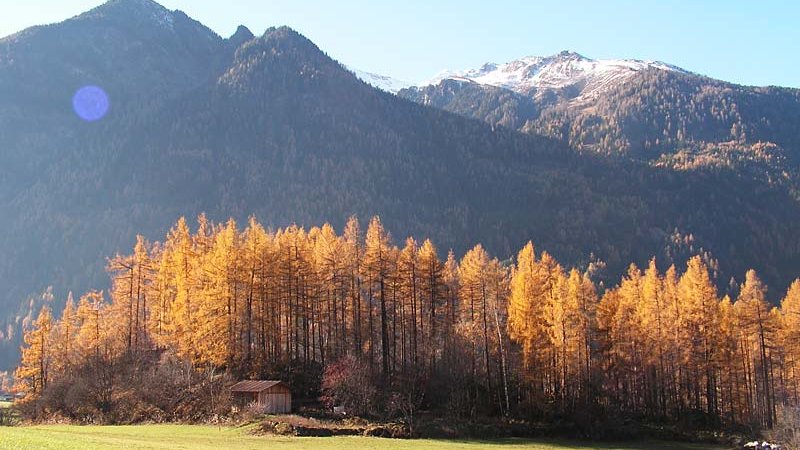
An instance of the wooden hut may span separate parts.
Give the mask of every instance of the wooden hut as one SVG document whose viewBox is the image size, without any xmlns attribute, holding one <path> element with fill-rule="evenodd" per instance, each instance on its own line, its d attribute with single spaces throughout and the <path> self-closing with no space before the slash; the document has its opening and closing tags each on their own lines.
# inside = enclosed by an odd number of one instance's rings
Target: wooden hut
<svg viewBox="0 0 800 450">
<path fill-rule="evenodd" d="M 292 404 L 291 392 L 287 384 L 281 381 L 261 380 L 250 380 L 237 383 L 231 387 L 234 403 L 240 407 L 255 404 L 269 413 L 290 413 Z"/>
</svg>

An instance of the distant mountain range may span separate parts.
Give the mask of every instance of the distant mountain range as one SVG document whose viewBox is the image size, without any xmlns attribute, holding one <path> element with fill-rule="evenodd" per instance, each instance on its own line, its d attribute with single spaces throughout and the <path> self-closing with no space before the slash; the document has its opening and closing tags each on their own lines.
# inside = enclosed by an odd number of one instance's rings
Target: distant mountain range
<svg viewBox="0 0 800 450">
<path fill-rule="evenodd" d="M 504 88 L 529 97 L 542 98 L 555 91 L 566 90 L 565 94 L 579 101 L 590 101 L 606 90 L 625 82 L 643 71 L 652 69 L 688 73 L 682 69 L 664 63 L 653 61 L 625 60 L 593 60 L 571 51 L 564 51 L 559 54 L 547 57 L 528 57 L 503 64 L 487 63 L 479 69 L 456 72 L 445 72 L 438 75 L 432 80 L 421 85 L 435 85 L 446 79 L 468 81 L 483 85 Z"/>
<path fill-rule="evenodd" d="M 564 90 L 574 98 L 590 100 L 604 90 L 626 81 L 640 72 L 651 69 L 688 73 L 679 67 L 656 61 L 626 60 L 594 60 L 573 52 L 565 50 L 558 54 L 546 57 L 534 56 L 526 57 L 503 64 L 487 63 L 479 68 L 460 71 L 443 71 L 429 80 L 418 83 L 412 83 L 377 74 L 356 71 L 356 75 L 375 87 L 394 93 L 406 88 L 434 86 L 445 80 L 453 80 L 506 89 L 525 96 L 542 98 L 556 91 Z"/>
<path fill-rule="evenodd" d="M 796 192 L 798 188 L 797 172 L 800 159 L 800 141 L 794 128 L 800 121 L 800 90 L 775 87 L 747 87 L 712 79 L 663 62 L 632 60 L 594 60 L 569 51 L 546 57 L 531 56 L 502 64 L 488 63 L 477 69 L 444 72 L 425 82 L 411 84 L 372 74 L 360 78 L 379 88 L 423 104 L 528 133 L 552 137 L 566 142 L 575 149 L 647 161 L 655 165 L 683 169 L 700 165 L 733 167 L 772 183 L 788 184 Z"/>
<path fill-rule="evenodd" d="M 655 254 L 664 266 L 701 252 L 716 270 L 721 287 L 752 266 L 778 291 L 800 273 L 800 209 L 796 188 L 798 92 L 790 89 L 741 87 L 705 78 L 660 63 L 591 61 L 569 52 L 440 77 L 434 85 L 402 89 L 395 95 L 372 87 L 362 79 L 391 91 L 402 86 L 382 77 L 349 70 L 327 56 L 315 44 L 289 28 L 271 28 L 258 37 L 243 27 L 224 39 L 180 11 L 170 11 L 149 0 L 116 0 L 60 24 L 32 28 L 0 40 L 0 229 L 0 312 L 15 337 L 0 349 L 0 367 L 12 365 L 18 342 L 19 319 L 30 308 L 26 299 L 53 285 L 58 305 L 68 293 L 106 285 L 104 258 L 131 247 L 137 232 L 157 239 L 180 217 L 207 212 L 210 218 L 246 220 L 251 213 L 272 226 L 329 222 L 340 227 L 352 213 L 364 219 L 378 213 L 399 240 L 410 234 L 431 237 L 443 247 L 462 252 L 479 241 L 500 257 L 508 257 L 530 238 L 562 261 L 584 267 L 601 259 L 599 279 L 614 279 L 632 262 L 643 264 Z M 72 109 L 74 92 L 87 85 L 102 87 L 111 102 L 107 116 L 95 122 L 82 121 Z"/>
<path fill-rule="evenodd" d="M 775 87 L 747 87 L 708 78 L 662 62 L 631 60 L 593 60 L 572 52 L 565 51 L 549 57 L 529 57 L 503 64 L 487 64 L 479 69 L 442 73 L 429 82 L 399 90 L 399 95 L 424 104 L 525 132 L 553 137 L 568 143 L 577 150 L 632 157 L 672 165 L 669 155 L 680 154 L 681 161 L 721 164 L 720 153 L 730 154 L 733 148 L 745 158 L 781 160 L 780 165 L 794 178 L 800 156 L 800 141 L 794 129 L 800 121 L 800 90 Z"/>
</svg>

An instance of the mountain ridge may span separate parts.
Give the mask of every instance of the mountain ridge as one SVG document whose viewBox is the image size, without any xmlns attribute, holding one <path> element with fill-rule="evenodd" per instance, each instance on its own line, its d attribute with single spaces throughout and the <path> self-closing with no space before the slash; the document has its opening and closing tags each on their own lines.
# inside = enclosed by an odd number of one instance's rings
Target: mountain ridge
<svg viewBox="0 0 800 450">
<path fill-rule="evenodd" d="M 792 165 L 786 168 L 793 173 L 797 167 L 800 145 L 787 124 L 800 118 L 800 90 L 791 88 L 742 86 L 696 74 L 667 64 L 628 60 L 613 60 L 600 64 L 574 53 L 560 53 L 555 60 L 537 57 L 465 72 L 465 77 L 444 75 L 439 83 L 400 90 L 398 95 L 421 103 L 524 132 L 549 136 L 564 141 L 577 150 L 638 159 L 651 162 L 674 153 L 695 147 L 739 142 L 743 152 L 760 143 L 772 143 L 784 148 Z"/>
<path fill-rule="evenodd" d="M 479 84 L 503 88 L 528 96 L 537 96 L 541 90 L 550 90 L 565 89 L 578 84 L 582 84 L 579 96 L 590 95 L 612 83 L 624 82 L 626 78 L 640 71 L 650 69 L 664 70 L 689 73 L 683 69 L 658 61 L 646 61 L 630 59 L 615 59 L 595 60 L 574 52 L 566 50 L 551 56 L 528 56 L 505 63 L 487 63 L 479 68 L 459 71 L 446 71 L 425 82 L 419 84 L 418 88 L 436 84 L 446 79 L 471 81 Z"/>
</svg>

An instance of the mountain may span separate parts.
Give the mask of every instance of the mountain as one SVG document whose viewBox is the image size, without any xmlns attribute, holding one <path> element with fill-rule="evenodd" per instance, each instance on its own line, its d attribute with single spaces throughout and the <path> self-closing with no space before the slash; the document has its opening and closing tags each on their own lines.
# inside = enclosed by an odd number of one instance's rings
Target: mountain
<svg viewBox="0 0 800 450">
<path fill-rule="evenodd" d="M 403 99 L 368 85 L 296 31 L 281 26 L 254 37 L 245 27 L 226 40 L 178 11 L 169 11 L 148 0 L 116 0 L 60 24 L 30 29 L 0 41 L 0 229 L 0 287 L 0 309 L 15 337 L 0 349 L 0 366 L 12 366 L 18 343 L 19 318 L 30 308 L 25 299 L 53 286 L 57 306 L 69 292 L 105 286 L 104 258 L 131 247 L 138 232 L 150 238 L 164 235 L 179 216 L 193 217 L 205 211 L 212 220 L 246 220 L 252 213 L 269 226 L 330 222 L 339 227 L 354 213 L 364 220 L 377 213 L 400 240 L 408 235 L 431 237 L 443 248 L 461 252 L 478 241 L 496 254 L 507 258 L 529 238 L 567 264 L 607 266 L 601 280 L 618 276 L 632 260 L 643 265 L 654 254 L 663 264 L 680 263 L 690 254 L 703 253 L 714 264 L 721 284 L 752 266 L 779 290 L 800 272 L 798 224 L 800 208 L 784 185 L 763 183 L 728 169 L 677 170 L 677 162 L 661 166 L 573 151 L 563 140 L 496 126 Z M 72 110 L 72 94 L 87 85 L 100 87 L 111 101 L 107 116 L 93 122 L 82 121 Z M 514 101 L 520 110 L 539 107 L 533 98 L 491 85 L 497 102 Z"/>
<path fill-rule="evenodd" d="M 443 80 L 457 80 L 474 82 L 480 85 L 504 88 L 525 96 L 540 99 L 562 97 L 579 102 L 594 98 L 616 85 L 624 83 L 640 72 L 652 69 L 687 73 L 680 68 L 656 61 L 622 60 L 593 60 L 571 51 L 564 51 L 559 54 L 547 57 L 528 57 L 502 64 L 488 63 L 477 69 L 455 72 L 443 72 L 422 86 L 439 84 Z"/>
<path fill-rule="evenodd" d="M 479 69 L 441 74 L 425 85 L 402 90 L 398 94 L 414 101 L 524 132 L 557 138 L 578 150 L 636 159 L 658 165 L 673 165 L 677 161 L 691 160 L 693 165 L 729 166 L 735 170 L 754 171 L 742 162 L 755 161 L 761 166 L 755 172 L 770 172 L 766 178 L 787 183 L 797 190 L 797 172 L 800 161 L 800 141 L 793 128 L 800 118 L 800 90 L 786 88 L 741 86 L 695 74 L 665 63 L 633 60 L 593 60 L 571 52 L 563 52 L 549 57 L 530 57 L 504 64 L 488 64 Z"/>
</svg>

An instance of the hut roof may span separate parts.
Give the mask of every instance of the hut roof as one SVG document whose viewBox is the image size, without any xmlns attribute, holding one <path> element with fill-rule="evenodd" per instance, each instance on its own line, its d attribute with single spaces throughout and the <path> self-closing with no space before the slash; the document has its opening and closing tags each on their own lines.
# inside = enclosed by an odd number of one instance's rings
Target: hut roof
<svg viewBox="0 0 800 450">
<path fill-rule="evenodd" d="M 282 385 L 288 389 L 288 387 L 285 383 L 281 381 L 267 380 L 249 380 L 243 381 L 237 383 L 231 387 L 231 392 L 261 392 L 271 388 L 278 385 Z"/>
</svg>

